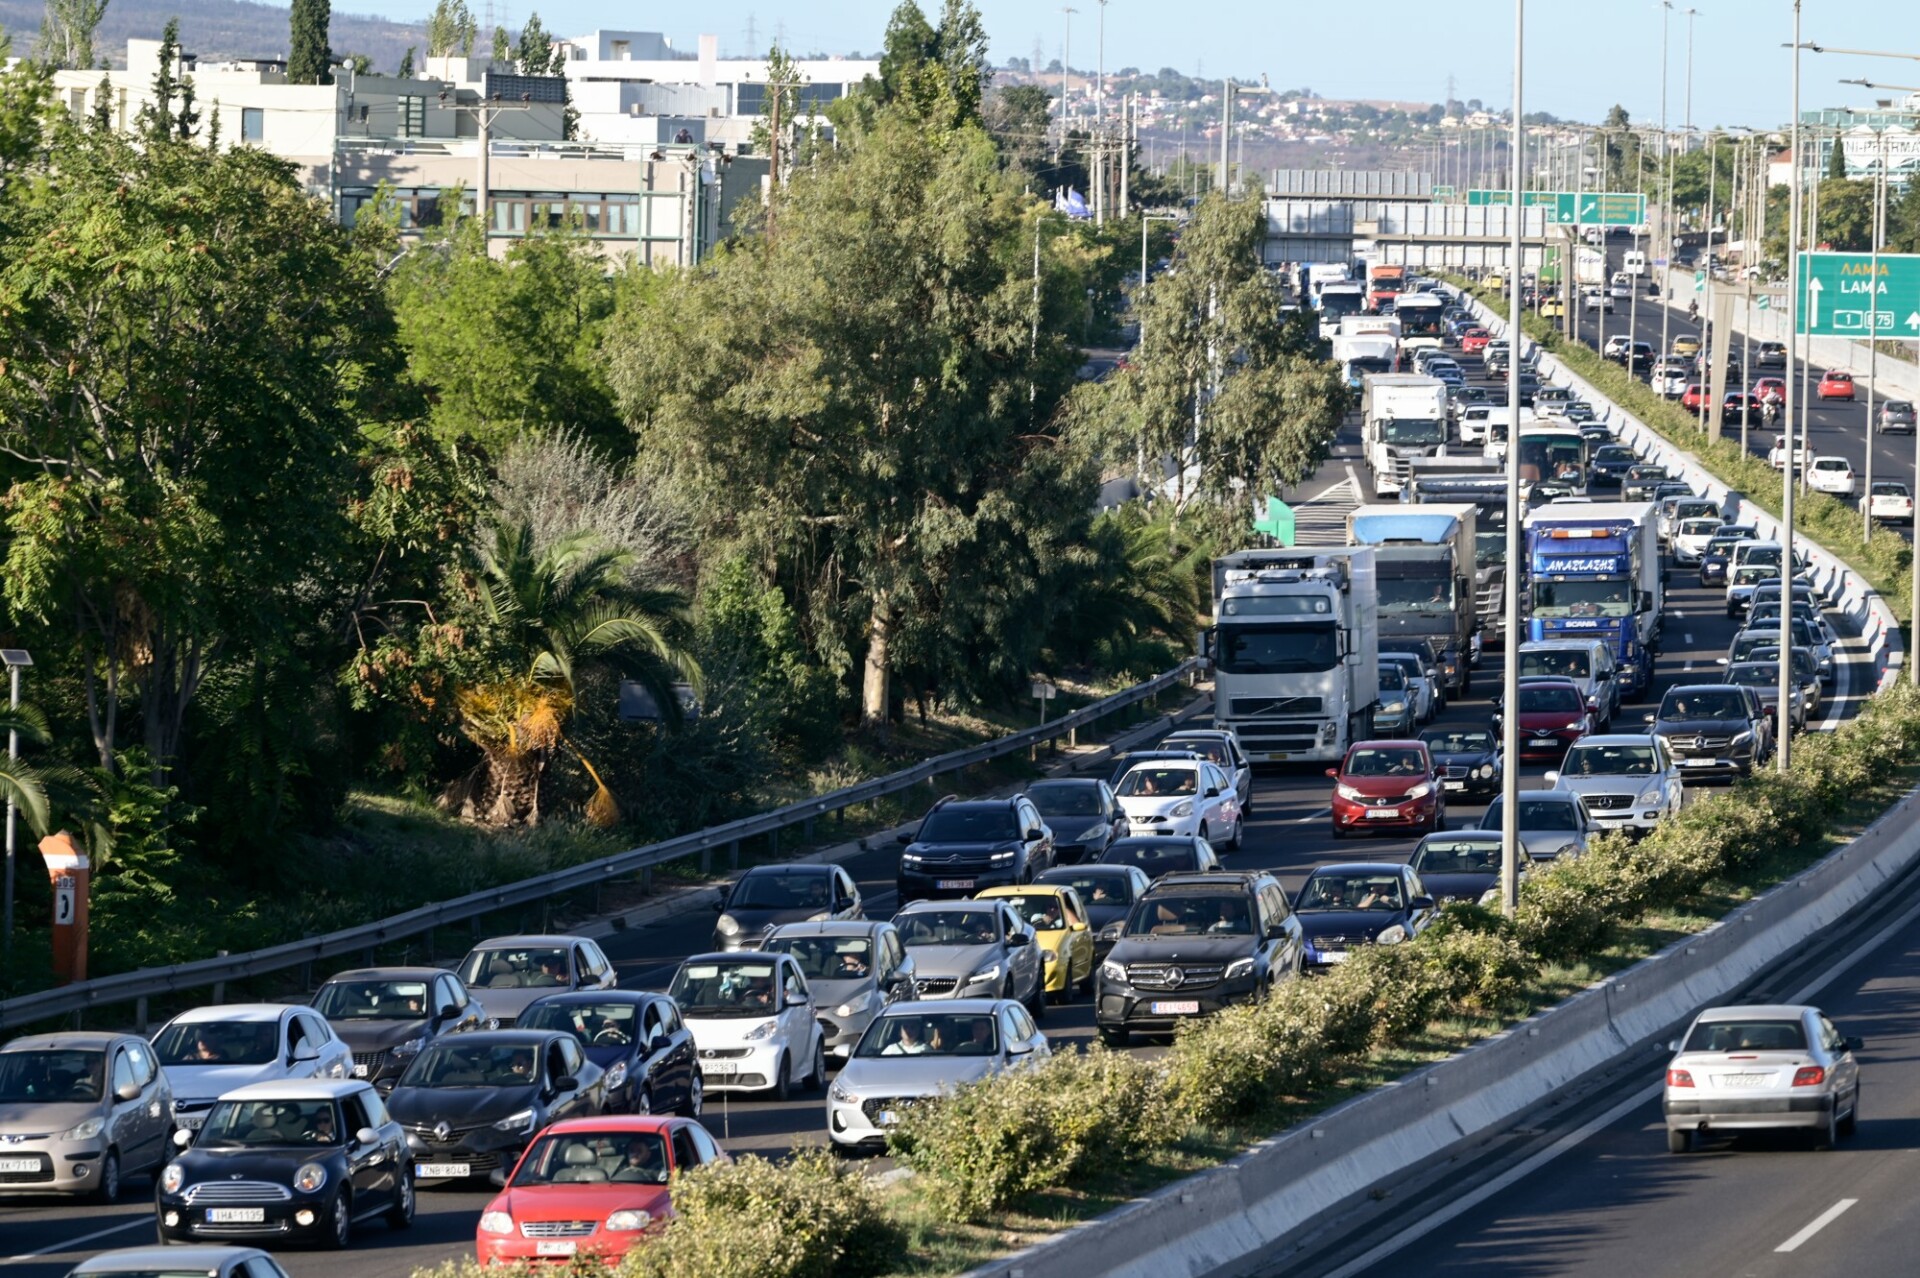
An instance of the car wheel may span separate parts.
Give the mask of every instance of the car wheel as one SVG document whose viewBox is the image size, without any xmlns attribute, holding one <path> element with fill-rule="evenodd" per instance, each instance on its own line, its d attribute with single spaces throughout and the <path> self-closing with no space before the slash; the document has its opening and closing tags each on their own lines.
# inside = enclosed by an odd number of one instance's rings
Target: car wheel
<svg viewBox="0 0 1920 1278">
<path fill-rule="evenodd" d="M 635 1094 L 630 1110 L 632 1114 L 639 1116 L 649 1116 L 654 1113 L 653 1100 L 650 1087 L 641 1086 Z"/>
<path fill-rule="evenodd" d="M 1110 1048 L 1123 1049 L 1129 1046 L 1131 1039 L 1130 1032 L 1123 1028 L 1117 1028 L 1099 1027 L 1099 1036 L 1102 1044 Z"/>
<path fill-rule="evenodd" d="M 1204 820 L 1199 827 L 1197 833 L 1197 837 L 1204 841 L 1211 842 L 1208 832 L 1208 828 Z"/>
<path fill-rule="evenodd" d="M 1031 1000 L 1026 1005 L 1036 1023 L 1045 1020 L 1048 1001 L 1043 974 L 1036 974 Z"/>
<path fill-rule="evenodd" d="M 1690 1153 L 1692 1146 L 1692 1132 L 1684 1129 L 1669 1129 L 1667 1133 L 1667 1146 L 1669 1153 L 1678 1155 Z"/>
<path fill-rule="evenodd" d="M 1238 852 L 1242 849 L 1244 842 L 1244 814 L 1241 819 L 1235 823 L 1233 837 L 1228 846 L 1228 851 Z"/>
<path fill-rule="evenodd" d="M 687 1098 L 680 1111 L 682 1116 L 696 1119 L 701 1116 L 704 1106 L 704 1082 L 697 1068 L 693 1073 L 689 1084 Z"/>
<path fill-rule="evenodd" d="M 1836 1099 L 1835 1107 L 1829 1110 L 1824 1125 L 1815 1131 L 1815 1147 L 1830 1150 L 1838 1148 L 1841 1138 Z"/>
<path fill-rule="evenodd" d="M 782 1053 L 777 1059 L 774 1076 L 774 1080 L 769 1089 L 774 1102 L 783 1103 L 790 1099 L 792 1091 L 790 1073 L 790 1064 L 786 1054 Z"/>
<path fill-rule="evenodd" d="M 810 1071 L 802 1086 L 809 1091 L 824 1090 L 827 1080 L 827 1073 L 824 1050 L 823 1037 L 815 1046 Z"/>
<path fill-rule="evenodd" d="M 109 1148 L 103 1156 L 99 1178 L 94 1188 L 92 1196 L 93 1201 L 103 1204 L 112 1204 L 119 1201 L 122 1185 L 120 1157 L 117 1150 Z"/>
<path fill-rule="evenodd" d="M 414 1177 L 403 1169 L 400 1174 L 399 1189 L 395 1204 L 388 1213 L 386 1219 L 390 1227 L 396 1229 L 406 1229 L 412 1227 L 417 1205 Z"/>
<path fill-rule="evenodd" d="M 1838 1133 L 1841 1138 L 1848 1139 L 1852 1138 L 1857 1130 L 1857 1121 L 1859 1116 L 1860 1096 L 1860 1085 L 1856 1083 L 1852 1104 L 1845 1119 L 1841 1120 L 1838 1127 Z"/>
<path fill-rule="evenodd" d="M 1331 837 L 1337 841 L 1342 840 L 1346 837 L 1346 833 L 1336 822 L 1330 826 Z"/>
<path fill-rule="evenodd" d="M 332 1198 L 327 1211 L 326 1229 L 319 1244 L 326 1250 L 338 1250 L 346 1248 L 351 1241 L 352 1227 L 351 1207 L 347 1191 L 343 1189 Z"/>
</svg>

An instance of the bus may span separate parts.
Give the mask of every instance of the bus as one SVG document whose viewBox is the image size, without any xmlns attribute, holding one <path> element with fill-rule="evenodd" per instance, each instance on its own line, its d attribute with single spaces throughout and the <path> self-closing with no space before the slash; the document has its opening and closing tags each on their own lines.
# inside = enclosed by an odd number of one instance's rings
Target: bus
<svg viewBox="0 0 1920 1278">
<path fill-rule="evenodd" d="M 1520 478 L 1540 499 L 1586 496 L 1591 444 L 1572 423 L 1537 421 L 1521 426 L 1518 436 Z"/>
</svg>

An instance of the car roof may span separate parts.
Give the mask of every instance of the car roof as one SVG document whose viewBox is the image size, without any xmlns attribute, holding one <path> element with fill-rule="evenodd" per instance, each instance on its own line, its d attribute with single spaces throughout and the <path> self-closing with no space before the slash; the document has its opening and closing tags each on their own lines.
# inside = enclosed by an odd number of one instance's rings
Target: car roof
<svg viewBox="0 0 1920 1278">
<path fill-rule="evenodd" d="M 767 934 L 766 939 L 795 936 L 819 936 L 838 937 L 862 935 L 876 935 L 891 924 L 883 920 L 829 920 L 801 922 L 778 925 Z"/>
<path fill-rule="evenodd" d="M 1437 839 L 1463 839 L 1480 842 L 1496 842 L 1502 839 L 1502 832 L 1495 830 L 1465 829 L 1461 830 L 1444 830 L 1432 832 L 1422 837 L 1421 843 Z"/>
<path fill-rule="evenodd" d="M 1105 877 L 1131 877 L 1131 872 L 1138 869 L 1135 865 L 1097 862 L 1085 862 L 1069 865 L 1051 866 L 1037 877 L 1036 882 L 1056 882 L 1055 875 L 1063 879 L 1069 876 L 1088 874 Z"/>
<path fill-rule="evenodd" d="M 104 1049 L 120 1039 L 137 1037 L 106 1031 L 66 1031 L 23 1036 L 0 1045 L 0 1052 L 36 1050 L 77 1050 Z"/>
<path fill-rule="evenodd" d="M 293 1004 L 226 1004 L 198 1007 L 182 1013 L 174 1018 L 174 1023 L 244 1022 L 277 1021 L 286 1013 L 297 1009 Z"/>
<path fill-rule="evenodd" d="M 884 1016 L 900 1015 L 909 1013 L 923 1015 L 939 1012 L 989 1013 L 1011 1004 L 1013 1000 L 973 998 L 965 999 L 904 1000 L 884 1006 L 877 1015 Z"/>
<path fill-rule="evenodd" d="M 699 963 L 718 963 L 742 961 L 777 962 L 787 956 L 768 951 L 756 950 L 743 950 L 739 951 L 717 951 L 691 955 L 682 960 L 681 966 Z"/>
<path fill-rule="evenodd" d="M 1060 777 L 1058 778 L 1043 778 L 1030 782 L 1027 787 L 1027 793 L 1040 788 L 1085 787 L 1093 787 L 1103 783 L 1103 779 L 1098 777 Z"/>
<path fill-rule="evenodd" d="M 664 997 L 660 992 L 625 987 L 624 989 L 553 990 L 540 996 L 533 1001 L 537 1003 L 576 1004 L 602 1004 L 627 1002 L 635 1005 Z"/>
<path fill-rule="evenodd" d="M 1600 746 L 1649 746 L 1656 740 L 1652 734 L 1614 733 L 1616 734 L 1597 734 L 1589 735 L 1574 743 L 1572 748 L 1578 748 Z"/>
<path fill-rule="evenodd" d="M 1408 867 L 1404 862 L 1354 862 L 1325 864 L 1315 867 L 1309 877 L 1325 874 L 1379 874 L 1388 873 L 1397 874 Z"/>
<path fill-rule="evenodd" d="M 266 1080 L 245 1085 L 223 1093 L 221 1099 L 305 1101 L 316 1100 L 335 1100 L 368 1088 L 372 1085 L 363 1079 L 338 1079 L 311 1078 L 307 1079 Z"/>
<path fill-rule="evenodd" d="M 782 862 L 750 867 L 739 876 L 743 878 L 759 875 L 788 875 L 797 873 L 808 876 L 827 874 L 838 868 L 836 864 L 826 863 Z M 946 807 L 961 806 L 949 803 Z"/>
<path fill-rule="evenodd" d="M 1695 695 L 1704 693 L 1725 691 L 1725 685 L 1716 683 L 1695 683 L 1697 684 L 1677 685 L 1669 687 L 1666 695 Z"/>
<path fill-rule="evenodd" d="M 524 934 L 500 936 L 481 941 L 472 946 L 470 951 L 540 945 L 563 946 L 592 939 L 580 935 L 547 933 L 543 934 Z"/>
<path fill-rule="evenodd" d="M 326 983 L 344 980 L 429 980 L 435 976 L 452 975 L 447 969 L 427 966 L 391 966 L 387 967 L 370 967 L 339 971 L 328 977 Z"/>
<path fill-rule="evenodd" d="M 1349 753 L 1360 748 L 1388 748 L 1397 747 L 1413 749 L 1423 748 L 1425 743 L 1418 739 L 1406 738 L 1396 739 L 1368 739 L 1355 742 L 1349 749 Z"/>
<path fill-rule="evenodd" d="M 665 1133 L 674 1123 L 687 1121 L 672 1115 L 622 1115 L 606 1114 L 601 1116 L 572 1118 L 553 1123 L 542 1130 L 544 1135 L 568 1135 L 582 1132 Z"/>
<path fill-rule="evenodd" d="M 268 1256 L 260 1249 L 223 1246 L 168 1246 L 131 1247 L 102 1253 L 80 1262 L 71 1272 L 78 1275 L 137 1273 L 156 1271 L 215 1270 L 228 1261 Z"/>
<path fill-rule="evenodd" d="M 1037 880 L 1026 884 L 1016 884 L 999 886 L 983 889 L 976 893 L 975 900 L 1000 899 L 1029 895 L 1036 892 L 1049 895 L 1062 896 L 1071 889 L 1065 885 Z"/>
<path fill-rule="evenodd" d="M 1771 1004 L 1733 1005 L 1711 1008 L 1702 1011 L 1696 1019 L 1699 1022 L 1712 1022 L 1747 1019 L 1758 1017 L 1785 1018 L 1798 1018 L 1809 1012 L 1819 1014 L 1819 1009 L 1809 1005 Z"/>
<path fill-rule="evenodd" d="M 1228 871 L 1207 873 L 1174 873 L 1162 876 L 1153 883 L 1146 896 L 1152 896 L 1168 889 L 1245 891 L 1266 874 L 1258 871 Z"/>
<path fill-rule="evenodd" d="M 967 912 L 990 912 L 995 903 L 974 898 L 957 900 L 916 900 L 901 907 L 895 916 L 916 912 L 923 912 L 935 909 L 946 910 L 958 909 Z"/>
</svg>

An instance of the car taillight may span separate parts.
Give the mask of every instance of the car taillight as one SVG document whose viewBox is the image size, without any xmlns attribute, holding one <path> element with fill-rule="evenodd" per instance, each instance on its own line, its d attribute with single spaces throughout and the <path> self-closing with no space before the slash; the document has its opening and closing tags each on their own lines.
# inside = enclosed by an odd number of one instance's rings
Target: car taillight
<svg viewBox="0 0 1920 1278">
<path fill-rule="evenodd" d="M 1672 1087 L 1693 1087 L 1694 1083 L 1688 1070 L 1684 1069 L 1670 1069 L 1667 1073 L 1667 1086 Z"/>
<path fill-rule="evenodd" d="M 1817 1066 L 1806 1066 L 1797 1069 L 1793 1079 L 1792 1086 L 1796 1087 L 1811 1086 L 1817 1086 L 1823 1083 L 1825 1078 L 1825 1071 L 1823 1067 Z"/>
</svg>

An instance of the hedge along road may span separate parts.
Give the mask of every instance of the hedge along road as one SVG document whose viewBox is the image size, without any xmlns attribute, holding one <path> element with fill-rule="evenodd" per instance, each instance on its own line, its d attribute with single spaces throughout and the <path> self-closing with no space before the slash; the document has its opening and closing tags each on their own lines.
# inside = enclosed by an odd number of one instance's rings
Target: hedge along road
<svg viewBox="0 0 1920 1278">
<path fill-rule="evenodd" d="M 1400 837 L 1334 842 L 1327 831 L 1330 784 L 1319 768 L 1259 772 L 1243 851 L 1224 857 L 1229 869 L 1272 869 L 1292 892 L 1314 866 L 1336 861 L 1405 859 L 1416 839 Z M 406 1234 L 369 1224 L 346 1254 L 286 1252 L 281 1261 L 296 1278 L 406 1278 L 414 1269 L 472 1252 L 475 1223 L 491 1193 L 435 1188 L 422 1192 L 416 1226 Z M 57 1278 L 79 1259 L 106 1248 L 145 1242 L 151 1238 L 152 1206 L 144 1203 L 104 1210 L 54 1203 L 21 1201 L 0 1209 L 0 1263 L 22 1278 Z M 1653 691 L 1616 721 L 1616 728 L 1630 732 L 1667 687 L 1679 682 L 1714 681 L 1736 625 L 1725 618 L 1722 592 L 1699 589 L 1695 575 L 1674 572 L 1664 642 Z M 730 1152 L 777 1156 L 798 1145 L 825 1143 L 823 1095 L 815 1093 L 785 1103 L 712 1099 L 705 1122 Z M 713 914 L 704 910 L 610 937 L 602 942 L 626 988 L 664 989 L 681 957 L 711 948 Z M 892 884 L 898 848 L 888 844 L 848 862 L 872 916 L 887 917 L 896 906 Z M 1502 654 L 1490 651 L 1474 678 L 1475 697 L 1450 703 L 1439 724 L 1485 725 L 1492 711 L 1489 698 L 1499 685 Z M 1829 700 L 1847 716 L 1870 690 L 1872 669 L 1861 646 L 1852 643 Z M 1093 1039 L 1092 1009 L 1082 1001 L 1048 1009 L 1043 1026 L 1058 1049 Z M 1357 431 L 1350 428 L 1320 475 L 1302 489 L 1316 492 L 1341 478 L 1358 457 Z M 1449 825 L 1477 824 L 1485 805 L 1450 804 Z M 1541 789 L 1546 765 L 1526 766 L 1524 785 Z M 1131 1050 L 1151 1055 L 1164 1049 L 1149 1044 Z M 143 1182 L 134 1182 L 129 1198 L 145 1194 Z"/>
</svg>

